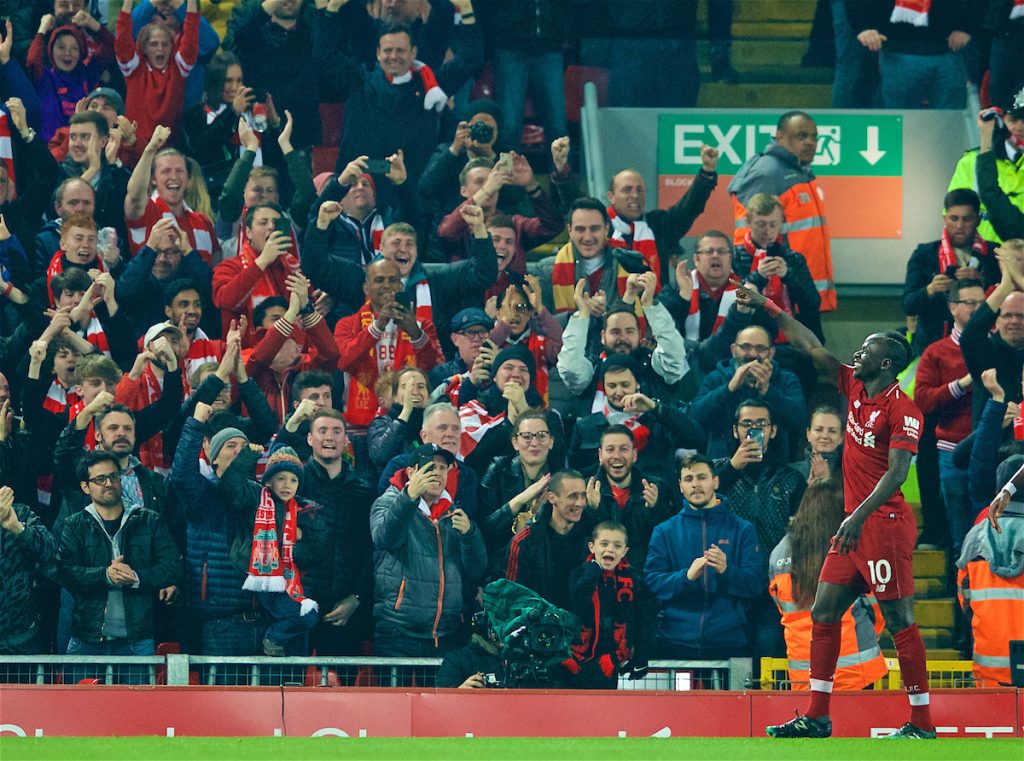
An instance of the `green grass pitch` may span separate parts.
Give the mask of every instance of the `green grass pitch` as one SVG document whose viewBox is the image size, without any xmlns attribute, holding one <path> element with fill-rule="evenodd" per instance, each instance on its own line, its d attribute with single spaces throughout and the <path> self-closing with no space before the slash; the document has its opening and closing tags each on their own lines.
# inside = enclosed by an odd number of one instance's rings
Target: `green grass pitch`
<svg viewBox="0 0 1024 761">
<path fill-rule="evenodd" d="M 988 761 L 1023 761 L 1024 739 L 951 739 L 893 742 L 865 739 L 844 739 L 783 741 L 764 738 L 482 738 L 350 739 L 328 738 L 177 738 L 146 737 L 116 738 L 6 738 L 0 739 L 0 758 L 4 761 L 51 761 L 63 758 L 72 761 L 130 761 L 137 759 L 146 761 L 211 759 L 218 761 L 266 759 L 272 761 L 331 759 L 382 761 L 386 759 L 454 761 L 465 759 L 474 761 L 552 759 L 559 761 L 614 761 L 620 759 L 683 761 L 690 759 L 776 759 L 783 761 L 921 760 L 942 759 L 953 761 L 976 758 Z"/>
</svg>

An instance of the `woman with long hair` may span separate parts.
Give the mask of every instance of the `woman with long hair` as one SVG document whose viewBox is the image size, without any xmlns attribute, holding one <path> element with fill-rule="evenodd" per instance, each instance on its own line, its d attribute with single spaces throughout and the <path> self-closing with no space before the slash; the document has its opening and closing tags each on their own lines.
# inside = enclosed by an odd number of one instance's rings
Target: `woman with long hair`
<svg viewBox="0 0 1024 761">
<path fill-rule="evenodd" d="M 787 533 L 771 554 L 769 591 L 781 612 L 787 651 L 790 684 L 792 690 L 808 690 L 809 667 L 812 627 L 811 610 L 817 589 L 819 573 L 838 527 L 845 517 L 842 488 L 837 480 L 812 480 L 808 486 Z M 842 619 L 841 648 L 834 683 L 835 689 L 862 689 L 884 676 L 888 671 L 877 640 L 884 623 L 874 596 L 860 595 Z"/>
</svg>

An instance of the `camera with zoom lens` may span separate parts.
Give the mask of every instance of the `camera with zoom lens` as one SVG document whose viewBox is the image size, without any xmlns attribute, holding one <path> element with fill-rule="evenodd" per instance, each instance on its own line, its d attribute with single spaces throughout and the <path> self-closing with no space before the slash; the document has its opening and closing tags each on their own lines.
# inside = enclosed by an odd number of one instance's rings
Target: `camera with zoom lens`
<svg viewBox="0 0 1024 761">
<path fill-rule="evenodd" d="M 477 121 L 470 125 L 470 138 L 474 141 L 480 144 L 487 144 L 494 138 L 494 128 L 490 125 L 481 121 Z"/>
</svg>

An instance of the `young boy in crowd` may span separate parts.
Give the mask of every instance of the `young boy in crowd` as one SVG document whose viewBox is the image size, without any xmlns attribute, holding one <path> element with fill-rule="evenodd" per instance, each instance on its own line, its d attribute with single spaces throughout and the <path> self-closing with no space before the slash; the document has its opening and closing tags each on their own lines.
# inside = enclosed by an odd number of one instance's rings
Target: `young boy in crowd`
<svg viewBox="0 0 1024 761">
<path fill-rule="evenodd" d="M 628 535 L 625 526 L 615 521 L 603 521 L 594 528 L 588 547 L 590 554 L 585 562 L 571 574 L 570 581 L 572 610 L 581 620 L 581 634 L 572 649 L 573 658 L 563 664 L 574 675 L 570 686 L 582 689 L 616 689 L 619 674 L 628 674 L 631 679 L 643 678 L 647 671 L 649 658 L 653 648 L 655 608 L 639 574 L 635 574 L 625 559 L 628 551 Z"/>
</svg>

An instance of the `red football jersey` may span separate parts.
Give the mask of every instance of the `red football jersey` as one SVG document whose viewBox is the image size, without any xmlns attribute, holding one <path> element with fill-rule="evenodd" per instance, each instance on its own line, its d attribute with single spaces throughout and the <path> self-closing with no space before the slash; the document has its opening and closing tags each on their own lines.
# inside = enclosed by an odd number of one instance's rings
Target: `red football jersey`
<svg viewBox="0 0 1024 761">
<path fill-rule="evenodd" d="M 873 397 L 866 396 L 863 382 L 854 377 L 852 366 L 842 365 L 838 377 L 839 391 L 849 399 L 843 457 L 845 513 L 852 513 L 874 489 L 889 468 L 888 461 L 890 448 L 904 449 L 916 454 L 923 423 L 923 417 L 917 406 L 901 389 L 898 382 Z M 894 511 L 908 511 L 901 489 L 897 490 L 885 504 Z"/>
</svg>

